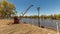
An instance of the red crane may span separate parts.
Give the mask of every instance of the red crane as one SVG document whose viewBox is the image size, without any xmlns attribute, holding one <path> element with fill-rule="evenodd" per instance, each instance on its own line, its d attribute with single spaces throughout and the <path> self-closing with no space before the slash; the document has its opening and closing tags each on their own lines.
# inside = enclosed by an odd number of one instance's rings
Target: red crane
<svg viewBox="0 0 60 34">
<path fill-rule="evenodd" d="M 18 19 L 18 16 L 14 16 L 14 23 L 12 24 L 18 24 L 19 22 L 19 21 L 23 18 Z M 22 11 L 22 17 L 27 13 L 27 11 L 34 5 L 30 5 L 23 13 Z"/>
</svg>

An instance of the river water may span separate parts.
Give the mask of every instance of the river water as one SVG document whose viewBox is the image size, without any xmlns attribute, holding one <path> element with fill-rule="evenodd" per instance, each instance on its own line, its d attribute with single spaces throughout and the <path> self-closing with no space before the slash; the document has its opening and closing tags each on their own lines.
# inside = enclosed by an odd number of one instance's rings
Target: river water
<svg viewBox="0 0 60 34">
<path fill-rule="evenodd" d="M 57 27 L 56 23 L 58 23 L 59 30 L 60 28 L 60 20 L 52 20 L 48 19 L 42 20 L 40 18 L 40 25 L 45 27 L 52 28 L 56 29 Z M 20 22 L 26 22 L 26 23 L 38 26 L 38 19 L 32 19 L 28 18 L 24 18 L 20 20 L 22 21 Z"/>
</svg>

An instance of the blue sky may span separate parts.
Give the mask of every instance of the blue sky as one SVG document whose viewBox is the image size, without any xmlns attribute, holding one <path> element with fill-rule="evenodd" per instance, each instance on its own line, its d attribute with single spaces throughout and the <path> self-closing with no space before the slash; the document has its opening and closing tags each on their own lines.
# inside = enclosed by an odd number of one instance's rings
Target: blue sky
<svg viewBox="0 0 60 34">
<path fill-rule="evenodd" d="M 31 8 L 30 9 L 25 15 L 37 15 L 37 8 L 39 5 L 41 9 L 40 10 L 40 16 L 42 14 L 46 15 L 55 14 L 60 14 L 60 0 L 9 0 L 7 1 L 11 2 L 16 5 L 16 9 L 18 13 L 16 14 L 19 15 L 20 15 L 22 11 L 23 13 L 24 9 L 25 11 L 27 7 L 28 8 L 29 5 L 33 4 L 34 6 Z"/>
</svg>

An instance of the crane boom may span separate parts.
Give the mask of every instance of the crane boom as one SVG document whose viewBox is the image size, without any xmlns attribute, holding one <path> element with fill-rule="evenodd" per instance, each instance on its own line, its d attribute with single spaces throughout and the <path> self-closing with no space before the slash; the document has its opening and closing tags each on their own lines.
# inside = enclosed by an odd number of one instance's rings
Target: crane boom
<svg viewBox="0 0 60 34">
<path fill-rule="evenodd" d="M 33 7 L 33 5 L 31 5 L 23 12 L 22 13 L 22 18 L 24 16 L 31 7 Z M 22 19 L 21 17 L 20 20 Z"/>
<path fill-rule="evenodd" d="M 25 15 L 28 10 L 32 7 L 34 6 L 32 5 L 30 5 L 22 15 L 23 17 Z"/>
</svg>

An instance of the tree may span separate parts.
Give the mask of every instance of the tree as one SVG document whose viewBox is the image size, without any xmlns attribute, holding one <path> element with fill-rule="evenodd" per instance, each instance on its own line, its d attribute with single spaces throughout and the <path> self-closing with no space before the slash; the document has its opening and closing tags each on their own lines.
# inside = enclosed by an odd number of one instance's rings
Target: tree
<svg viewBox="0 0 60 34">
<path fill-rule="evenodd" d="M 15 5 L 11 3 L 6 0 L 2 0 L 4 1 L 0 2 L 1 6 L 0 5 L 1 8 L 0 9 L 1 11 L 0 12 L 2 17 L 5 18 L 3 17 L 7 18 L 8 16 L 8 18 L 12 16 L 10 15 L 15 15 L 16 13 L 16 9 Z"/>
</svg>

